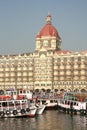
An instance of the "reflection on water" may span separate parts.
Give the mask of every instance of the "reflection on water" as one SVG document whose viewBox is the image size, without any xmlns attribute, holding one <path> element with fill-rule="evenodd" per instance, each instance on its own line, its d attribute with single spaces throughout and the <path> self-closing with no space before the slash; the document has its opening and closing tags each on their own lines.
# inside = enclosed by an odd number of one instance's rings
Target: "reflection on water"
<svg viewBox="0 0 87 130">
<path fill-rule="evenodd" d="M 36 116 L 35 118 L 0 118 L 0 130 L 87 130 L 87 117 L 78 115 L 71 116 L 67 114 L 60 113 L 57 111 L 54 110 L 50 111 L 46 111 L 41 115 Z"/>
</svg>

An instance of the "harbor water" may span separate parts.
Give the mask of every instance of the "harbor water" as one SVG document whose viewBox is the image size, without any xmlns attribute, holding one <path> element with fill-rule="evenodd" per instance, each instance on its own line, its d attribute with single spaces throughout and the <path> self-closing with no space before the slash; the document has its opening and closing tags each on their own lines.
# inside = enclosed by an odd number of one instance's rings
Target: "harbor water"
<svg viewBox="0 0 87 130">
<path fill-rule="evenodd" d="M 32 118 L 24 117 L 26 118 L 21 117 L 23 118 L 0 118 L 0 130 L 87 130 L 87 117 L 78 115 L 74 115 L 72 116 L 69 114 L 61 113 L 56 110 L 47 110 L 46 112 L 46 109 L 42 115 L 37 115 L 36 117 Z"/>
</svg>

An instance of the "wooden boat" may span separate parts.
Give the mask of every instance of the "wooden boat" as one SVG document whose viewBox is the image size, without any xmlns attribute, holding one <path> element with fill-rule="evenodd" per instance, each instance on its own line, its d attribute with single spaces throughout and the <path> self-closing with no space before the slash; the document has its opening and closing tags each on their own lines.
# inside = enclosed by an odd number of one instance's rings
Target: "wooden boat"
<svg viewBox="0 0 87 130">
<path fill-rule="evenodd" d="M 65 112 L 67 112 L 71 111 L 81 114 L 79 113 L 83 110 L 84 111 L 86 111 L 86 109 L 87 103 L 85 102 L 75 101 L 71 100 L 59 99 L 58 100 L 58 110 Z"/>
<path fill-rule="evenodd" d="M 11 99 L 12 97 L 11 93 L 9 91 L 1 90 L 0 91 L 0 100 L 2 100 Z"/>
<path fill-rule="evenodd" d="M 57 104 L 57 101 L 54 99 L 47 99 L 46 102 L 47 106 L 46 104 L 46 109 L 52 109 L 56 108 Z"/>
<path fill-rule="evenodd" d="M 35 104 L 35 102 L 36 101 L 30 100 L 29 108 L 30 110 L 28 114 L 27 112 L 27 116 L 32 117 L 34 117 L 36 114 L 37 108 Z"/>
<path fill-rule="evenodd" d="M 30 90 L 26 89 L 20 89 L 18 90 L 17 91 L 17 98 L 20 99 L 27 98 L 28 99 L 32 99 L 33 97 L 32 98 L 33 94 Z"/>
<path fill-rule="evenodd" d="M 37 109 L 37 107 L 33 105 L 34 106 L 30 106 L 29 109 L 30 110 L 27 114 L 27 116 L 31 117 L 35 117 Z"/>
<path fill-rule="evenodd" d="M 80 98 L 79 94 L 74 94 L 76 93 L 72 94 L 74 93 L 66 93 L 64 97 L 65 98 L 59 99 L 57 100 L 58 104 L 58 110 L 61 111 L 69 113 L 73 113 L 76 114 L 74 113 L 79 114 L 87 114 L 87 101 L 85 100 L 81 100 L 83 99 L 82 94 Z"/>
<path fill-rule="evenodd" d="M 36 105 L 37 109 L 36 114 L 38 114 L 38 115 L 43 113 L 46 107 L 46 104 L 42 104 L 41 100 L 40 102 L 36 103 Z"/>
<path fill-rule="evenodd" d="M 28 99 L 32 99 L 32 92 L 29 90 L 25 89 L 21 89 L 19 90 L 0 90 L 0 100 L 13 99 L 20 99 L 18 100 L 26 98 Z"/>
<path fill-rule="evenodd" d="M 41 103 L 46 105 L 46 110 L 51 110 L 56 108 L 57 106 L 57 99 L 50 99 L 42 98 L 38 98 L 37 101 L 39 102 L 43 102 Z"/>
<path fill-rule="evenodd" d="M 27 116 L 32 117 L 30 116 L 35 116 L 37 108 L 35 106 L 31 106 L 30 101 L 26 99 L 21 99 L 23 100 L 4 100 L 0 101 L 0 117 L 20 117 Z"/>
</svg>

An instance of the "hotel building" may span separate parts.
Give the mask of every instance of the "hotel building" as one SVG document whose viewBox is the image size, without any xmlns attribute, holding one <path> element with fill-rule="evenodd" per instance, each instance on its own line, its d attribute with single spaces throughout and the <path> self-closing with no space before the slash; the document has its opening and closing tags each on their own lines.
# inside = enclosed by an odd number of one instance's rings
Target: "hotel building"
<svg viewBox="0 0 87 130">
<path fill-rule="evenodd" d="M 0 89 L 5 89 L 14 88 L 19 89 L 24 87 L 25 86 L 30 89 L 33 90 L 35 90 L 40 89 L 38 90 L 45 89 L 45 90 L 54 89 L 59 91 L 64 90 L 83 91 L 87 91 L 87 51 L 77 52 L 73 52 L 65 50 L 62 50 L 61 47 L 62 40 L 60 36 L 59 37 L 59 33 L 57 30 L 52 24 L 52 19 L 50 14 L 48 14 L 48 16 L 46 18 L 46 23 L 45 25 L 40 31 L 36 37 L 36 46 L 35 51 L 31 53 L 27 53 L 14 55 L 0 55 Z"/>
</svg>

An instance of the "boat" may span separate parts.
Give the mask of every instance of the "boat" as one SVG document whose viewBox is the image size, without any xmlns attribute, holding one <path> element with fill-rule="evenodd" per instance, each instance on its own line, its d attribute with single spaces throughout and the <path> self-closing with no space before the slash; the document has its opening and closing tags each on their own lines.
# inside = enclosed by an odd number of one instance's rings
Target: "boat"
<svg viewBox="0 0 87 130">
<path fill-rule="evenodd" d="M 17 91 L 17 98 L 20 99 L 27 98 L 28 99 L 32 99 L 33 98 L 33 94 L 30 90 L 26 89 L 20 89 L 18 90 Z"/>
<path fill-rule="evenodd" d="M 45 103 L 46 107 L 46 110 L 52 110 L 56 108 L 57 106 L 57 99 L 53 99 L 52 97 L 52 99 L 48 98 L 38 98 L 37 100 L 38 102 L 42 102 L 43 106 Z"/>
<path fill-rule="evenodd" d="M 42 104 L 41 100 L 40 102 L 36 103 L 36 105 L 37 109 L 36 114 L 39 115 L 43 113 L 46 107 L 46 104 Z"/>
<path fill-rule="evenodd" d="M 2 100 L 11 99 L 12 97 L 10 92 L 5 90 L 0 90 L 0 100 Z"/>
<path fill-rule="evenodd" d="M 0 103 L 0 117 L 22 117 L 26 116 L 31 117 L 33 116 L 34 117 L 36 113 L 37 108 L 35 106 L 31 106 L 31 105 L 30 101 L 26 99 L 21 99 L 23 100 L 1 100 Z"/>
<path fill-rule="evenodd" d="M 46 108 L 47 110 L 54 109 L 55 109 L 57 105 L 57 100 L 55 99 L 47 99 L 46 102 L 47 106 L 46 104 Z"/>
<path fill-rule="evenodd" d="M 33 100 L 30 100 L 29 110 L 30 110 L 28 114 L 27 112 L 27 116 L 31 117 L 35 117 L 37 109 L 36 105 L 35 104 L 35 100 L 31 99 Z"/>
<path fill-rule="evenodd" d="M 42 104 L 46 104 L 46 110 L 51 110 L 56 108 L 57 106 L 57 104 L 58 94 L 53 91 L 49 92 L 45 93 L 47 92 L 41 91 L 43 92 L 37 93 L 36 92 L 35 97 L 38 102 L 42 102 Z"/>
<path fill-rule="evenodd" d="M 0 90 L 0 100 L 13 99 L 20 99 L 18 100 L 26 98 L 28 99 L 32 99 L 32 95 L 33 95 L 31 91 L 27 89 L 23 89 L 15 90 L 11 89 L 13 90 Z"/>
<path fill-rule="evenodd" d="M 58 98 L 55 98 L 53 93 L 49 93 L 48 95 L 48 93 L 44 95 L 43 94 L 37 95 L 36 94 L 34 98 L 33 93 L 33 92 L 27 89 L 23 88 L 23 89 L 16 90 L 10 89 L 12 90 L 1 90 L 0 99 L 0 100 L 11 99 L 19 99 L 20 100 L 26 98 L 30 100 L 35 99 L 39 101 L 42 100 L 42 104 L 45 104 L 43 103 L 47 104 L 46 106 L 46 110 L 48 107 L 48 109 L 53 108 L 57 105 L 56 99 Z"/>
<path fill-rule="evenodd" d="M 85 98 L 84 99 L 84 94 L 82 98 L 82 94 L 80 94 L 69 92 L 70 93 L 65 93 L 64 98 L 60 99 L 57 100 L 58 106 L 58 110 L 64 112 L 70 113 L 73 114 L 71 113 L 78 114 L 86 114 L 87 116 L 87 102 Z"/>
</svg>

